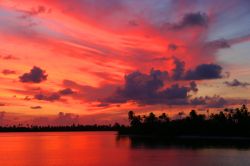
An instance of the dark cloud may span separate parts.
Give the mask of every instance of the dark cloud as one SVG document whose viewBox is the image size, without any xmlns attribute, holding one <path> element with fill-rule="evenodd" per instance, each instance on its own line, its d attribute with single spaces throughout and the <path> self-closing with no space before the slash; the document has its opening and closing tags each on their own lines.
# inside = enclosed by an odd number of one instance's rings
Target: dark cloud
<svg viewBox="0 0 250 166">
<path fill-rule="evenodd" d="M 222 74 L 222 67 L 216 64 L 200 64 L 202 65 L 198 65 L 194 70 L 191 70 L 187 71 L 183 77 L 183 79 L 188 80 L 197 80 L 214 79 L 218 79 L 223 77 Z"/>
<path fill-rule="evenodd" d="M 5 70 L 2 70 L 2 74 L 7 75 L 17 74 L 16 73 L 16 71 L 7 69 L 3 69 Z"/>
<path fill-rule="evenodd" d="M 187 99 L 188 97 L 188 92 L 192 91 L 197 92 L 198 90 L 195 82 L 191 82 L 190 85 L 191 86 L 181 86 L 178 84 L 171 85 L 171 87 L 167 88 L 160 93 L 162 94 L 164 98 L 169 99 Z"/>
<path fill-rule="evenodd" d="M 225 106 L 227 104 L 229 104 L 229 102 L 225 99 L 222 97 L 216 95 L 211 97 L 209 96 L 201 97 L 197 97 L 193 99 L 190 100 L 190 105 L 202 105 L 208 108 L 221 108 Z"/>
<path fill-rule="evenodd" d="M 236 79 L 232 80 L 231 82 L 227 81 L 224 82 L 224 84 L 230 87 L 245 87 L 250 86 L 250 83 L 246 82 L 242 82 Z"/>
<path fill-rule="evenodd" d="M 207 14 L 199 12 L 195 12 L 197 13 L 188 13 L 182 18 L 181 22 L 174 25 L 173 26 L 172 28 L 176 30 L 179 30 L 185 28 L 197 26 L 200 27 L 207 27 L 208 23 L 208 18 Z"/>
<path fill-rule="evenodd" d="M 129 101 L 133 101 L 139 104 L 171 104 L 180 105 L 187 103 L 189 96 L 189 92 L 197 92 L 197 87 L 195 82 L 191 82 L 189 86 L 182 86 L 178 84 L 174 84 L 169 87 L 165 87 L 165 81 L 168 77 L 166 72 L 161 71 L 152 69 L 149 74 L 145 74 L 138 71 L 131 73 L 125 77 L 125 83 L 123 88 L 119 88 L 114 95 L 104 100 L 104 102 L 109 103 L 123 103 Z"/>
<path fill-rule="evenodd" d="M 201 64 L 197 66 L 196 67 L 195 69 L 191 70 L 185 71 L 185 62 L 180 60 L 180 59 L 174 57 L 174 61 L 175 67 L 172 71 L 172 79 L 175 80 L 200 80 L 211 79 L 215 79 L 222 78 L 222 68 L 220 65 L 214 64 Z"/>
<path fill-rule="evenodd" d="M 152 69 L 150 71 L 150 76 L 156 79 L 162 79 L 160 80 L 164 81 L 169 79 L 169 75 L 167 71 L 164 71 Z"/>
<path fill-rule="evenodd" d="M 66 88 L 64 89 L 59 91 L 58 93 L 62 95 L 70 95 L 76 93 L 70 88 Z"/>
<path fill-rule="evenodd" d="M 51 93 L 45 92 L 40 92 L 40 93 L 35 95 L 34 98 L 38 100 L 41 100 L 53 102 L 56 101 L 61 100 L 61 97 L 64 96 L 75 94 L 77 92 L 75 92 L 70 88 L 66 88 L 61 90 L 60 90 L 56 92 L 49 92 Z"/>
<path fill-rule="evenodd" d="M 228 104 L 227 100 L 222 97 L 218 96 L 213 96 L 215 97 L 206 97 L 207 103 L 207 105 L 206 106 L 210 108 L 221 108 L 225 106 L 227 104 Z"/>
<path fill-rule="evenodd" d="M 174 60 L 175 68 L 172 70 L 173 74 L 172 76 L 174 80 L 177 80 L 182 79 L 183 73 L 184 75 L 185 67 L 185 62 L 180 60 L 176 58 L 174 58 Z"/>
<path fill-rule="evenodd" d="M 34 99 L 40 100 L 51 101 L 52 102 L 60 99 L 62 97 L 57 93 L 53 93 L 48 95 L 40 93 L 41 94 L 38 94 L 34 96 L 36 98 Z"/>
<path fill-rule="evenodd" d="M 187 81 L 192 80 L 210 79 L 219 78 L 214 72 L 214 68 L 219 67 L 219 77 L 221 72 L 221 67 L 217 65 L 211 64 L 204 64 L 197 66 L 194 70 L 190 70 L 185 73 L 185 63 L 174 57 L 174 63 L 177 65 L 173 71 L 173 75 L 171 75 L 166 71 L 157 70 L 153 69 L 148 73 L 143 73 L 139 71 L 135 71 L 125 76 L 125 80 L 124 85 L 119 87 L 115 86 L 109 86 L 93 87 L 85 85 L 80 85 L 73 81 L 68 80 L 64 80 L 63 84 L 68 87 L 77 90 L 77 94 L 73 94 L 73 98 L 82 100 L 87 101 L 96 101 L 100 102 L 99 107 L 105 107 L 110 104 L 123 103 L 130 101 L 138 103 L 140 105 L 151 105 L 155 104 L 178 105 L 190 105 L 191 98 L 194 93 L 198 92 L 198 88 L 196 82 L 192 81 L 188 83 Z M 171 83 L 179 80 L 183 83 Z M 197 104 L 200 101 L 196 101 Z"/>
<path fill-rule="evenodd" d="M 168 45 L 168 49 L 173 51 L 177 50 L 179 46 L 173 43 L 172 43 Z"/>
<path fill-rule="evenodd" d="M 40 106 L 32 106 L 29 108 L 34 109 L 42 109 L 42 107 Z"/>
<path fill-rule="evenodd" d="M 198 90 L 196 82 L 192 81 L 191 83 L 190 81 L 190 89 L 195 92 L 198 92 Z"/>
<path fill-rule="evenodd" d="M 190 104 L 193 105 L 205 105 L 206 103 L 206 101 L 204 97 L 197 97 L 195 98 L 190 100 Z"/>
<path fill-rule="evenodd" d="M 47 76 L 48 76 L 46 73 L 46 71 L 41 69 L 41 68 L 34 66 L 29 73 L 25 73 L 21 76 L 19 78 L 21 82 L 26 82 L 39 83 L 43 81 L 47 80 Z"/>
<path fill-rule="evenodd" d="M 128 98 L 138 98 L 136 99 L 142 98 L 146 98 L 151 96 L 154 95 L 155 92 L 162 87 L 163 87 L 164 83 L 162 76 L 164 77 L 165 74 L 160 71 L 156 71 L 152 70 L 149 75 L 141 73 L 142 72 L 137 71 L 125 76 L 125 83 L 124 88 L 125 89 L 121 90 L 121 93 Z"/>
</svg>

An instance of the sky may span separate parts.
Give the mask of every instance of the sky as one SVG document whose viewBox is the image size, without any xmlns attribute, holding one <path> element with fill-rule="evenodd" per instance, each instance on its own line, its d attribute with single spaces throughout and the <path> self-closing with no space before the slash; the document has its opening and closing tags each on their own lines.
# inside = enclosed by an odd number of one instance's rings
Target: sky
<svg viewBox="0 0 250 166">
<path fill-rule="evenodd" d="M 181 111 L 184 115 L 192 108 L 204 113 L 208 110 L 222 110 L 226 107 L 234 107 L 249 103 L 250 93 L 250 0 L 155 0 L 21 0 L 0 0 L 0 125 L 16 124 L 53 125 L 66 125 L 74 123 L 91 124 L 127 123 L 127 111 L 132 110 L 138 114 L 144 114 L 150 112 L 160 113 L 165 112 L 172 118 L 176 118 Z"/>
</svg>

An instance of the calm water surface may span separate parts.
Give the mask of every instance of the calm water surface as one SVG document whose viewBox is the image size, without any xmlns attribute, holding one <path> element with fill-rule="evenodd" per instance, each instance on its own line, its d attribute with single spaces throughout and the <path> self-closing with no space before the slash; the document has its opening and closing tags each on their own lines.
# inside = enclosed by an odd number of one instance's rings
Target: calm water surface
<svg viewBox="0 0 250 166">
<path fill-rule="evenodd" d="M 248 149 L 241 150 L 232 148 L 200 148 L 196 149 L 188 148 L 164 147 L 159 146 L 155 147 L 141 146 L 134 147 L 129 138 L 118 139 L 115 132 L 46 132 L 42 133 L 0 133 L 0 166 L 131 166 L 162 166 L 180 166 L 184 165 L 197 166 L 250 166 L 250 150 Z"/>
</svg>

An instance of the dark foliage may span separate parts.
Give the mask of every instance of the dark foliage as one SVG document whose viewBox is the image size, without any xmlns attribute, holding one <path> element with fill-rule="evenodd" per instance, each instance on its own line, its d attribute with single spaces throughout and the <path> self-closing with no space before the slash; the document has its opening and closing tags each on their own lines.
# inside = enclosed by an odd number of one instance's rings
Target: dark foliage
<svg viewBox="0 0 250 166">
<path fill-rule="evenodd" d="M 135 115 L 133 111 L 129 112 L 130 127 L 123 127 L 119 128 L 119 134 L 142 135 L 156 136 L 177 137 L 189 136 L 194 137 L 221 137 L 225 138 L 230 137 L 250 137 L 250 113 L 244 104 L 241 108 L 231 109 L 227 109 L 227 108 L 220 112 L 215 114 L 211 114 L 208 116 L 197 114 L 195 110 L 192 110 L 188 116 L 182 119 L 174 120 L 170 120 L 166 114 L 164 113 L 158 117 L 153 113 L 146 116 L 139 116 Z"/>
</svg>

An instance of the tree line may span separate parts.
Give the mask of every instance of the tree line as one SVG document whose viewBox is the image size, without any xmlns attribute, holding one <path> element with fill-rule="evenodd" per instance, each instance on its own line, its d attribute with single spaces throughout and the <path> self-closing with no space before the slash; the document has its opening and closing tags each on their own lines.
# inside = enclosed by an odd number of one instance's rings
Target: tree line
<svg viewBox="0 0 250 166">
<path fill-rule="evenodd" d="M 5 126 L 0 126 L 0 132 L 47 132 L 68 131 L 117 131 L 117 124 L 115 125 L 96 125 L 98 124 L 92 125 L 82 125 L 78 124 L 78 125 L 73 124 L 68 126 L 53 126 L 47 125 L 49 126 L 44 126 L 28 125 L 24 126 L 20 124 L 19 125 Z M 120 125 L 119 126 L 120 128 Z"/>
<path fill-rule="evenodd" d="M 193 136 L 230 137 L 250 137 L 250 113 L 246 105 L 242 105 L 240 108 L 236 108 L 232 109 L 226 108 L 224 110 L 217 113 L 213 113 L 207 116 L 204 114 L 199 114 L 194 110 L 191 111 L 188 116 L 180 119 L 173 119 L 172 121 L 166 113 L 162 113 L 161 115 L 157 116 L 152 112 L 147 115 L 137 115 L 132 111 L 128 111 L 128 118 L 130 123 L 130 127 L 119 127 L 119 134 L 140 135 L 155 135 L 171 137 L 182 136 Z"/>
</svg>

